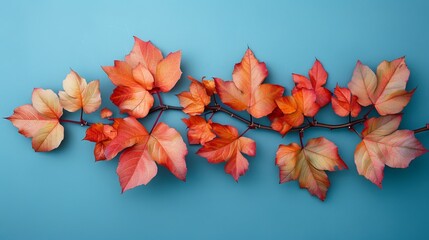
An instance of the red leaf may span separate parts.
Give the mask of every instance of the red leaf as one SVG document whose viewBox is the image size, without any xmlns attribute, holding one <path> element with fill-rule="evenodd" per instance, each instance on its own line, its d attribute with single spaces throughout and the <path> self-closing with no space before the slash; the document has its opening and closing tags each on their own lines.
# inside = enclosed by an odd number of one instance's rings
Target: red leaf
<svg viewBox="0 0 429 240">
<path fill-rule="evenodd" d="M 125 61 L 115 61 L 114 66 L 104 66 L 103 69 L 107 74 L 111 80 L 117 86 L 111 97 L 112 102 L 120 108 L 121 112 L 126 113 L 132 116 L 139 118 L 145 117 L 150 109 L 153 105 L 154 100 L 151 92 L 167 92 L 171 90 L 180 78 L 182 72 L 180 71 L 181 51 L 170 53 L 164 60 L 159 49 L 149 42 L 145 42 L 135 37 L 135 44 L 130 54 L 126 56 Z"/>
<path fill-rule="evenodd" d="M 97 123 L 93 124 L 87 129 L 85 138 L 83 139 L 88 141 L 95 142 L 96 144 L 94 148 L 94 156 L 96 161 L 105 160 L 106 160 L 105 151 L 106 146 L 116 137 L 117 133 L 117 128 L 121 120 L 122 119 L 115 119 L 115 121 L 113 125 L 105 125 L 101 123 Z"/>
<path fill-rule="evenodd" d="M 201 83 L 195 79 L 191 77 L 188 78 L 191 80 L 190 88 L 190 92 L 183 92 L 177 95 L 179 99 L 180 103 L 180 105 L 184 108 L 183 111 L 184 112 L 192 116 L 199 115 L 204 112 L 205 106 L 207 106 L 210 102 L 210 97 L 207 93 L 205 86 Z"/>
<path fill-rule="evenodd" d="M 107 146 L 105 152 L 107 159 L 111 159 L 124 149 L 128 149 L 121 155 L 119 165 L 117 171 L 123 191 L 130 189 L 139 185 L 146 184 L 156 175 L 156 168 L 153 163 L 147 161 L 153 161 L 166 167 L 178 178 L 185 181 L 187 171 L 185 159 L 187 152 L 186 145 L 178 132 L 174 129 L 169 127 L 164 123 L 158 123 L 150 134 L 134 117 L 127 117 L 121 122 L 117 130 L 117 136 Z"/>
<path fill-rule="evenodd" d="M 190 119 L 183 118 L 182 121 L 186 124 L 188 128 L 188 132 L 187 134 L 189 143 L 192 144 L 201 144 L 203 145 L 217 136 L 212 132 L 212 122 L 211 120 L 207 121 L 203 118 L 199 116 L 192 116 L 188 118 Z"/>
<path fill-rule="evenodd" d="M 216 91 L 219 95 L 223 103 L 238 111 L 247 110 L 253 117 L 258 118 L 268 115 L 276 108 L 274 99 L 281 97 L 284 91 L 284 88 L 278 85 L 270 84 L 262 84 L 268 74 L 265 63 L 258 61 L 251 50 L 248 48 L 241 62 L 235 65 L 233 73 L 233 81 L 226 82 L 218 78 L 215 78 Z"/>
<path fill-rule="evenodd" d="M 233 177 L 238 182 L 239 177 L 245 174 L 248 168 L 248 162 L 241 153 L 251 156 L 255 156 L 256 152 L 256 143 L 252 139 L 241 136 L 238 135 L 237 129 L 231 126 L 213 123 L 212 126 L 213 130 L 218 137 L 204 144 L 203 147 L 198 150 L 197 154 L 206 158 L 211 163 L 227 162 L 225 166 L 225 172 L 233 176 Z"/>
<path fill-rule="evenodd" d="M 352 95 L 349 89 L 347 88 L 342 88 L 337 85 L 334 91 L 334 96 L 332 96 L 332 101 L 331 99 L 333 109 L 336 114 L 340 116 L 345 117 L 350 115 L 353 117 L 357 117 L 359 114 L 361 110 L 361 106 L 358 104 L 357 100 L 357 96 Z"/>
<path fill-rule="evenodd" d="M 317 96 L 316 101 L 319 106 L 322 107 L 326 105 L 330 102 L 331 98 L 331 92 L 327 89 L 322 86 L 326 84 L 328 75 L 320 61 L 316 59 L 312 67 L 309 71 L 309 79 L 302 75 L 296 74 L 292 74 L 293 80 L 297 86 L 293 89 L 292 93 L 301 89 L 306 89 L 314 91 L 315 95 Z"/>
<path fill-rule="evenodd" d="M 320 108 L 316 101 L 316 96 L 314 91 L 306 89 L 300 89 L 293 92 L 293 96 L 286 96 L 276 99 L 276 103 L 280 111 L 276 111 L 272 114 L 269 117 L 272 123 L 271 125 L 273 129 L 279 132 L 283 135 L 287 133 L 291 128 L 300 126 L 304 121 L 304 117 L 312 117 L 318 112 Z"/>
</svg>

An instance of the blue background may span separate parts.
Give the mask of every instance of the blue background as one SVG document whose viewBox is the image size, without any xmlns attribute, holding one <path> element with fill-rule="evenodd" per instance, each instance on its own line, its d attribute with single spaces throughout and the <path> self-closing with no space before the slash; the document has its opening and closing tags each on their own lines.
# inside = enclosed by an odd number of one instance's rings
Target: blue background
<svg viewBox="0 0 429 240">
<path fill-rule="evenodd" d="M 31 147 L 31 141 L 20 135 L 7 120 L 0 123 L 0 239 L 241 239 L 295 238 L 380 239 L 428 239 L 429 155 L 424 155 L 413 162 L 408 169 L 386 169 L 382 190 L 357 174 L 352 152 L 360 139 L 346 130 L 331 131 L 313 129 L 306 134 L 305 139 L 322 135 L 340 145 L 340 153 L 350 170 L 328 174 L 332 184 L 324 203 L 299 188 L 297 182 L 278 185 L 278 170 L 273 163 L 278 144 L 299 140 L 293 134 L 284 139 L 274 133 L 260 130 L 247 133 L 258 144 L 256 157 L 250 159 L 250 171 L 237 183 L 223 172 L 223 164 L 211 165 L 193 153 L 199 148 L 189 147 L 187 183 L 182 183 L 163 168 L 149 185 L 140 187 L 121 194 L 115 170 L 118 161 L 94 163 L 92 154 L 93 144 L 82 140 L 86 128 L 66 123 L 66 137 L 60 149 L 49 153 L 34 153 Z M 259 59 L 266 62 L 269 70 L 268 82 L 285 85 L 288 90 L 292 89 L 291 72 L 306 74 L 316 57 L 322 61 L 329 74 L 328 87 L 332 90 L 337 82 L 344 85 L 349 81 L 357 59 L 375 68 L 380 61 L 406 55 L 411 74 L 409 89 L 419 87 L 405 112 L 401 127 L 414 129 L 428 123 L 427 99 L 429 71 L 427 60 L 429 49 L 428 14 L 429 4 L 424 1 L 240 1 L 154 1 L 67 1 L 3 1 L 0 10 L 0 65 L 1 73 L 0 116 L 10 116 L 16 106 L 29 103 L 33 87 L 61 89 L 62 81 L 71 67 L 88 80 L 100 79 L 104 106 L 113 106 L 108 99 L 113 87 L 100 66 L 113 64 L 113 59 L 122 59 L 132 48 L 134 34 L 145 40 L 152 40 L 165 54 L 179 49 L 183 51 L 182 68 L 184 76 L 172 93 L 179 93 L 189 85 L 186 76 L 217 76 L 229 80 L 235 62 L 239 62 L 247 46 L 251 47 Z M 176 112 L 167 112 L 162 119 L 185 135 L 185 126 L 179 119 L 186 115 Z M 326 122 L 344 122 L 341 118 L 333 116 L 331 108 L 327 107 L 317 118 Z M 242 129 L 243 125 L 224 116 L 216 116 L 215 120 L 232 123 Z M 429 133 L 420 133 L 417 137 L 429 148 Z M 165 98 L 168 104 L 178 105 L 177 98 L 172 94 Z M 93 113 L 88 120 L 98 120 L 98 115 Z M 152 116 L 143 122 L 152 124 Z M 69 118 L 77 118 L 77 114 L 69 114 Z"/>
</svg>

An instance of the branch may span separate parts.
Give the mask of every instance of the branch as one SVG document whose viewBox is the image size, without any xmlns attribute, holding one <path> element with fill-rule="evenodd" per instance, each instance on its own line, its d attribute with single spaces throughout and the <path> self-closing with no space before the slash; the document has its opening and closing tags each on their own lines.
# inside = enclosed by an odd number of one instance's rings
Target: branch
<svg viewBox="0 0 429 240">
<path fill-rule="evenodd" d="M 353 127 L 358 124 L 360 124 L 367 120 L 367 113 L 363 117 L 358 119 L 341 124 L 331 124 L 318 122 L 314 117 L 312 121 L 308 120 L 308 123 L 298 127 L 293 128 L 289 131 L 297 131 L 301 132 L 307 129 L 312 128 L 324 128 L 332 130 L 337 129 L 347 128 L 355 132 L 357 131 Z M 270 126 L 257 123 L 252 120 L 251 121 L 235 113 L 234 112 L 219 105 L 213 106 L 206 106 L 205 112 L 211 112 L 212 114 L 209 118 L 213 117 L 213 114 L 217 112 L 222 112 L 246 124 L 249 129 L 263 129 L 277 132 Z M 182 111 L 184 107 L 163 104 L 158 106 L 157 106 L 150 109 L 148 115 L 159 111 L 163 112 L 164 111 L 171 110 Z M 60 122 L 64 122 L 78 124 L 82 126 L 89 126 L 94 123 L 86 121 L 82 117 L 80 121 L 65 119 L 59 119 Z M 423 127 L 419 128 L 413 130 L 415 134 L 427 131 L 429 131 L 429 123 Z M 370 110 L 368 113 L 372 112 Z"/>
<path fill-rule="evenodd" d="M 424 125 L 426 126 L 413 130 L 415 134 L 418 133 L 425 132 L 423 131 L 428 131 L 429 129 L 429 124 Z"/>
</svg>

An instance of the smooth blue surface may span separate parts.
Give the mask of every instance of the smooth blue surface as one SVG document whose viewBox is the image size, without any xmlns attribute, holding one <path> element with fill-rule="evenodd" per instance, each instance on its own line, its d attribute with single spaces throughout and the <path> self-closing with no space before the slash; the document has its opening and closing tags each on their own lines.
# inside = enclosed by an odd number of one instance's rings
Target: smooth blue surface
<svg viewBox="0 0 429 240">
<path fill-rule="evenodd" d="M 23 138 L 7 120 L 0 122 L 0 239 L 274 239 L 428 239 L 429 155 L 417 158 L 408 169 L 386 169 L 382 191 L 357 174 L 352 152 L 359 139 L 347 131 L 310 130 L 305 139 L 323 135 L 340 145 L 340 153 L 350 170 L 328 174 L 332 184 L 326 201 L 322 202 L 299 188 L 297 182 L 278 185 L 278 169 L 273 165 L 277 144 L 297 141 L 296 134 L 283 140 L 276 134 L 265 131 L 252 131 L 247 135 L 257 141 L 257 156 L 250 159 L 250 171 L 237 183 L 223 172 L 223 165 L 212 165 L 194 154 L 198 147 L 189 147 L 187 183 L 179 181 L 163 168 L 151 183 L 122 194 L 115 171 L 117 161 L 94 163 L 92 154 L 93 144 L 82 140 L 85 129 L 74 125 L 66 124 L 66 138 L 59 150 L 49 153 L 33 153 L 30 140 Z M 113 88 L 100 66 L 113 64 L 113 60 L 123 58 L 132 48 L 134 34 L 145 40 L 151 40 L 166 53 L 180 49 L 183 53 L 182 68 L 184 73 L 181 82 L 172 92 L 179 93 L 187 87 L 186 75 L 230 78 L 234 63 L 239 62 L 248 45 L 252 48 L 259 59 L 267 63 L 269 71 L 268 82 L 281 84 L 291 90 L 291 72 L 306 73 L 316 57 L 321 60 L 329 73 L 328 87 L 332 89 L 337 82 L 344 86 L 349 81 L 357 58 L 375 68 L 380 61 L 406 55 L 411 74 L 409 89 L 419 87 L 404 114 L 403 128 L 417 128 L 429 121 L 427 102 L 429 87 L 429 57 L 428 3 L 424 1 L 284 1 L 129 1 L 74 1 L 3 1 L 0 10 L 0 62 L 1 76 L 0 117 L 9 116 L 17 106 L 29 103 L 33 87 L 51 88 L 58 91 L 70 67 L 89 80 L 100 79 L 104 106 L 112 106 L 108 98 Z M 185 134 L 183 114 L 169 111 L 162 118 Z M 345 120 L 333 116 L 329 106 L 318 118 L 327 122 L 341 122 Z M 429 148 L 429 133 L 420 133 L 417 137 Z M 174 105 L 179 104 L 173 94 L 165 101 Z M 216 116 L 217 121 L 232 121 L 225 117 Z M 151 125 L 153 116 L 144 122 Z M 97 113 L 88 118 L 98 120 Z M 231 122 L 243 129 L 242 123 Z"/>
</svg>

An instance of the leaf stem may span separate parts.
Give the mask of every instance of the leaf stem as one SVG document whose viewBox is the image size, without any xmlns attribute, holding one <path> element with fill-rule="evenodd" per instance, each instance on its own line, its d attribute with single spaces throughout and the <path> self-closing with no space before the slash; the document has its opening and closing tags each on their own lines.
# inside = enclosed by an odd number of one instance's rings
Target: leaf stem
<svg viewBox="0 0 429 240">
<path fill-rule="evenodd" d="M 362 139 L 363 138 L 361 134 L 352 126 L 350 126 L 349 129 L 355 133 L 356 133 L 356 135 Z"/>
<path fill-rule="evenodd" d="M 301 129 L 299 132 L 299 136 L 301 148 L 304 148 L 303 140 L 304 134 L 304 129 Z"/>
<path fill-rule="evenodd" d="M 240 134 L 237 138 L 238 139 L 241 137 L 251 129 L 252 129 L 250 126 Z"/>
<path fill-rule="evenodd" d="M 156 91 L 156 95 L 157 95 L 159 101 L 159 105 L 161 106 L 165 106 L 164 105 L 161 95 L 159 91 Z"/>
<path fill-rule="evenodd" d="M 87 121 L 82 119 L 79 121 L 67 119 L 59 119 L 59 122 L 65 122 L 69 123 L 78 124 L 82 126 L 89 126 L 93 123 L 91 123 Z"/>
<path fill-rule="evenodd" d="M 149 133 L 149 135 L 151 134 L 158 123 L 162 114 L 166 109 L 162 109 L 159 113 Z"/>
<path fill-rule="evenodd" d="M 371 106 L 367 113 L 364 114 L 363 118 L 367 119 L 370 113 L 375 109 L 374 105 L 371 105 Z"/>
<path fill-rule="evenodd" d="M 414 130 L 413 130 L 415 134 L 418 133 L 425 132 L 423 131 L 428 131 L 429 129 L 429 123 L 427 123 L 424 127 L 418 128 Z"/>
</svg>

